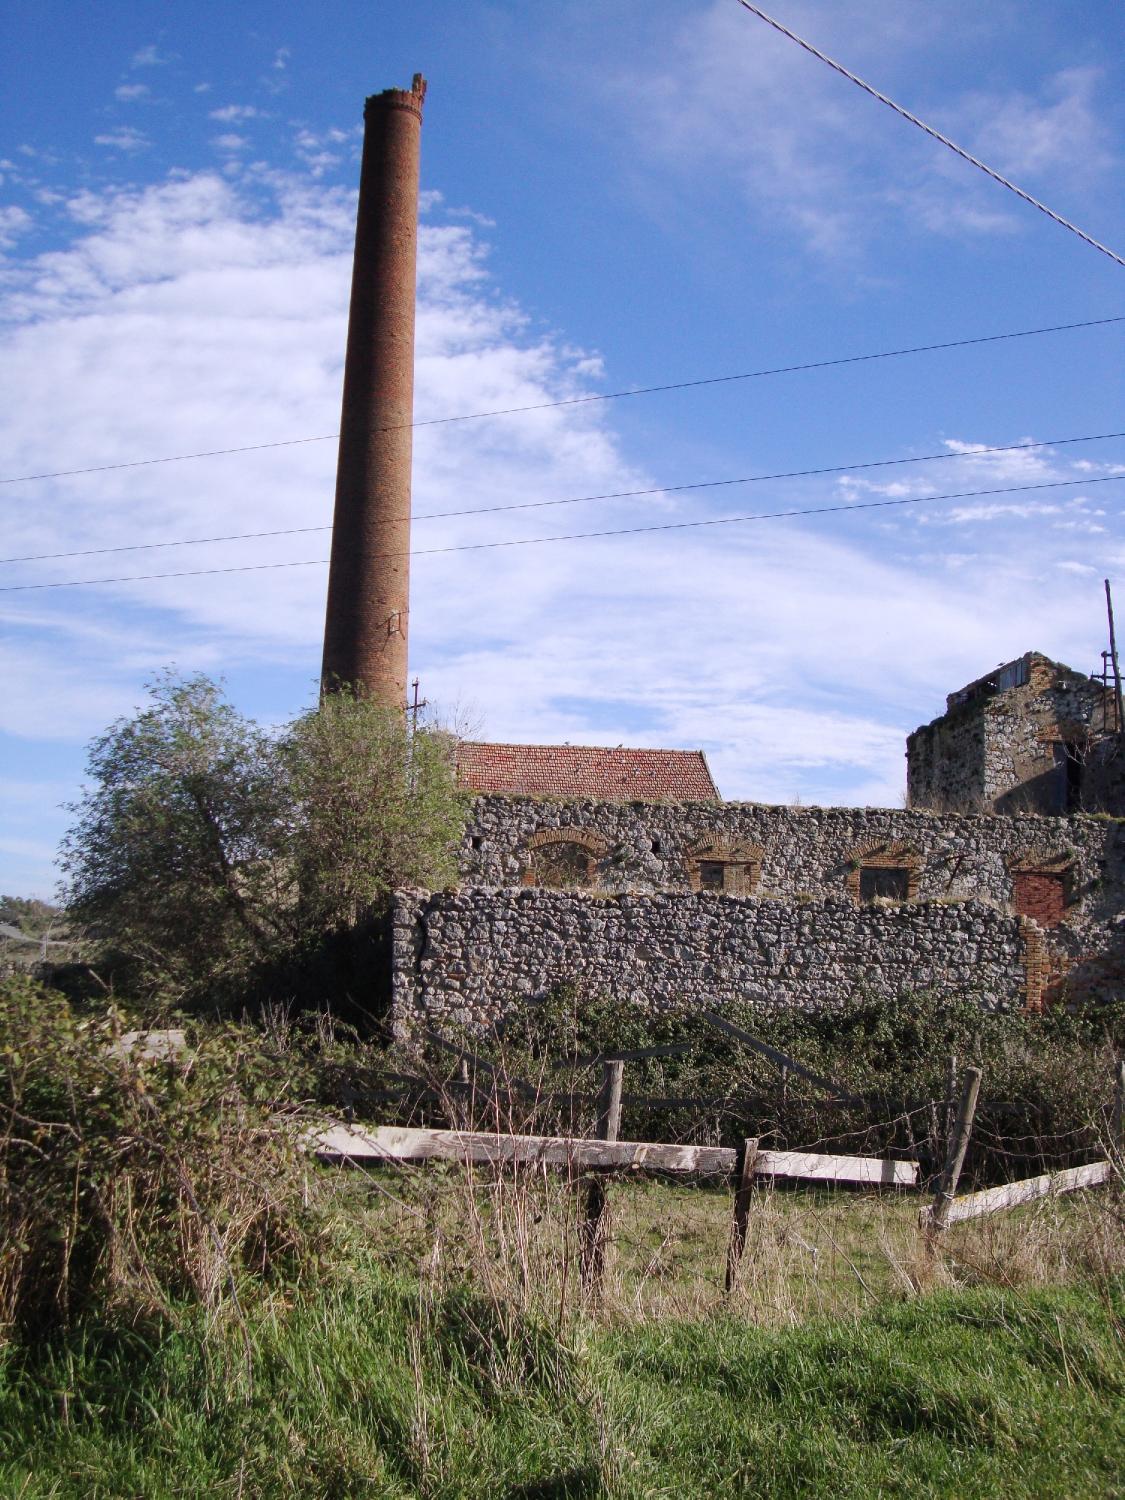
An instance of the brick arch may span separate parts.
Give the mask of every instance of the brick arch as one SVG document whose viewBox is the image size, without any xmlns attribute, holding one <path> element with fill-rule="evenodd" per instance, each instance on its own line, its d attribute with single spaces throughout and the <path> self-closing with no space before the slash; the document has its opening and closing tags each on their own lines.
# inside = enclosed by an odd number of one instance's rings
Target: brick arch
<svg viewBox="0 0 1125 1500">
<path fill-rule="evenodd" d="M 873 898 L 864 891 L 866 882 L 864 872 L 882 870 L 900 872 L 905 876 L 905 887 L 901 899 L 912 901 L 918 898 L 923 859 L 916 849 L 902 840 L 871 839 L 855 846 L 848 856 L 847 889 L 857 904 L 864 904 Z"/>
<path fill-rule="evenodd" d="M 522 879 L 524 885 L 558 884 L 593 885 L 596 880 L 598 862 L 608 853 L 609 845 L 606 839 L 592 830 L 570 827 L 535 830 L 524 842 L 524 869 Z M 570 862 L 574 880 L 546 880 L 542 877 L 552 867 L 549 854 L 536 859 L 536 851 L 557 849 L 561 846 L 571 846 L 585 855 Z"/>
<path fill-rule="evenodd" d="M 759 845 L 727 838 L 721 835 L 707 835 L 697 840 L 684 850 L 685 865 L 691 887 L 694 891 L 707 890 L 737 895 L 750 895 L 757 889 L 766 851 Z"/>
</svg>

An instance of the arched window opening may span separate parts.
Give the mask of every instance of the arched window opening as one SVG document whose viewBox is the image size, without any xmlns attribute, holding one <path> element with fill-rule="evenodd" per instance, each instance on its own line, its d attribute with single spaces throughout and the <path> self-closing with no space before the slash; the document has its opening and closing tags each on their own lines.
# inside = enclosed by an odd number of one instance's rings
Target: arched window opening
<svg viewBox="0 0 1125 1500">
<path fill-rule="evenodd" d="M 601 835 L 586 830 L 565 828 L 538 830 L 527 839 L 523 880 L 524 885 L 561 889 L 573 889 L 596 885 L 599 862 L 606 855 L 608 847 Z"/>
<path fill-rule="evenodd" d="M 589 886 L 593 881 L 595 862 L 589 850 L 579 843 L 570 841 L 558 841 L 535 848 L 532 854 L 532 871 L 536 885 L 554 888 L 571 888 Z"/>
</svg>

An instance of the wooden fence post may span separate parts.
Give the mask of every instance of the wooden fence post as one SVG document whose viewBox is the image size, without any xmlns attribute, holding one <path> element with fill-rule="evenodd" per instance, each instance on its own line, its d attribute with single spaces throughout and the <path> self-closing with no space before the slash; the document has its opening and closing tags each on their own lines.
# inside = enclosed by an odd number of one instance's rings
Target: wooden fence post
<svg viewBox="0 0 1125 1500">
<path fill-rule="evenodd" d="M 949 1212 L 957 1187 L 968 1145 L 977 1102 L 982 1074 L 980 1068 L 970 1067 L 965 1070 L 965 1079 L 956 1119 L 950 1139 L 944 1170 L 934 1199 L 929 1218 L 930 1229 L 945 1230 Z"/>
<path fill-rule="evenodd" d="M 587 1292 L 597 1294 L 603 1277 L 607 1234 L 605 1181 L 601 1175 L 593 1174 L 587 1183 L 581 1231 L 581 1256 L 583 1285 Z M 596 1136 L 601 1140 L 614 1143 L 619 1137 L 624 1061 L 614 1060 L 604 1064 L 602 1087 L 599 1094 Z"/>
<path fill-rule="evenodd" d="M 1111 1129 L 1110 1156 L 1115 1152 L 1120 1159 L 1125 1159 L 1125 1060 L 1120 1060 L 1116 1063 L 1114 1096 Z"/>
<path fill-rule="evenodd" d="M 473 1129 L 475 1114 L 468 1059 L 463 1055 L 458 1062 L 455 1097 L 459 1093 L 459 1123 L 463 1129 Z"/>
<path fill-rule="evenodd" d="M 599 1095 L 597 1121 L 597 1138 L 610 1142 L 618 1140 L 620 1128 L 624 1062 L 620 1060 L 612 1060 L 604 1065 L 602 1086 Z"/>
<path fill-rule="evenodd" d="M 758 1153 L 758 1138 L 746 1138 L 740 1151 L 737 1172 L 737 1181 L 730 1238 L 728 1249 L 725 1288 L 728 1294 L 732 1291 L 745 1246 L 756 1161 Z"/>
<path fill-rule="evenodd" d="M 944 1142 L 947 1155 L 948 1153 L 954 1127 L 957 1069 L 957 1056 L 955 1052 L 951 1052 L 947 1061 L 945 1090 L 944 1129 Z"/>
</svg>

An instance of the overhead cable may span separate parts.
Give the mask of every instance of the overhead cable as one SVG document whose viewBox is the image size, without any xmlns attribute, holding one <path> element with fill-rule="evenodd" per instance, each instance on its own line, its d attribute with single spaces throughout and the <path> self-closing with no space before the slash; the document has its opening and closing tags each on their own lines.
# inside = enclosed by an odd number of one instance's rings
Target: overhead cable
<svg viewBox="0 0 1125 1500">
<path fill-rule="evenodd" d="M 673 522 L 591 532 L 457 544 L 440 547 L 372 554 L 371 558 L 421 557 L 472 551 L 489 550 L 681 530 L 925 504 L 947 500 L 985 497 L 1123 481 L 1123 473 L 1083 479 L 1001 487 L 928 496 L 904 497 L 698 520 Z M 284 569 L 298 567 L 327 565 L 329 558 L 179 571 L 156 574 L 0 586 L 0 593 L 34 591 Z"/>
<path fill-rule="evenodd" d="M 450 415 L 371 429 L 375 431 L 393 431 L 405 427 L 420 428 L 460 423 L 663 393 L 707 387 L 781 375 L 800 373 L 927 353 L 938 352 L 1123 323 L 1125 314 L 1081 321 L 813 361 L 731 374 L 564 398 L 518 406 Z M 0 485 L 10 485 L 227 456 L 332 441 L 339 437 L 338 431 L 327 434 L 279 440 L 54 471 L 0 478 Z"/>
<path fill-rule="evenodd" d="M 769 15 L 749 0 L 737 0 L 742 7 L 794 42 L 903 118 L 919 128 L 967 162 L 1094 248 L 1118 264 L 1125 266 L 1124 258 L 992 168 L 806 40 Z"/>
<path fill-rule="evenodd" d="M 631 490 L 438 512 L 424 512 L 412 517 L 416 521 L 493 514 L 611 500 L 632 499 L 797 478 L 815 477 L 939 461 L 975 458 L 987 455 L 1056 447 L 1125 437 L 1125 431 L 992 446 L 830 466 Z M 0 565 L 7 565 L 176 547 L 319 533 L 333 529 L 329 523 L 322 525 L 178 539 L 0 558 Z"/>
</svg>

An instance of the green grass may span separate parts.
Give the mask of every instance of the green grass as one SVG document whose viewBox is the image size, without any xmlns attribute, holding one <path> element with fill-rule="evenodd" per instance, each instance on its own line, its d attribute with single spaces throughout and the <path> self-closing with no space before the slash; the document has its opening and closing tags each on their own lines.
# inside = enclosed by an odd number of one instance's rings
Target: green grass
<svg viewBox="0 0 1125 1500">
<path fill-rule="evenodd" d="M 1125 1272 L 1125 1239 L 1117 1196 L 1099 1193 L 1065 1196 L 956 1226 L 944 1238 L 942 1255 L 928 1259 L 918 1231 L 919 1196 L 803 1186 L 791 1190 L 759 1189 L 754 1199 L 735 1301 L 738 1316 L 755 1323 L 792 1324 L 817 1315 L 857 1315 L 893 1298 L 943 1286 L 1063 1284 Z M 577 1189 L 555 1176 L 478 1174 L 470 1185 L 460 1168 L 433 1166 L 413 1173 L 335 1174 L 330 1190 L 344 1209 L 355 1248 L 378 1255 L 386 1267 L 427 1266 L 437 1244 L 443 1278 L 476 1283 L 520 1306 L 539 1305 L 551 1315 L 564 1303 L 568 1316 L 577 1300 Z M 727 1307 L 724 1286 L 733 1201 L 729 1183 L 696 1184 L 623 1177 L 606 1188 L 611 1238 L 600 1311 L 601 1321 L 699 1320 Z"/>
<path fill-rule="evenodd" d="M 572 1324 L 560 1337 L 547 1322 L 456 1286 L 429 1297 L 416 1281 L 368 1262 L 345 1283 L 288 1306 L 280 1300 L 251 1310 L 245 1336 L 235 1325 L 204 1338 L 198 1321 L 159 1336 L 87 1330 L 60 1347 L 7 1357 L 0 1371 L 0 1490 L 5 1496 L 161 1499 L 166 1496 L 426 1497 L 430 1500 L 514 1497 L 903 1496 L 1105 1497 L 1122 1494 L 1125 1445 L 1125 1371 L 1120 1350 L 1125 1286 L 941 1292 L 848 1319 L 819 1318 L 795 1328 L 755 1328 L 734 1315 L 634 1325 Z"/>
</svg>

